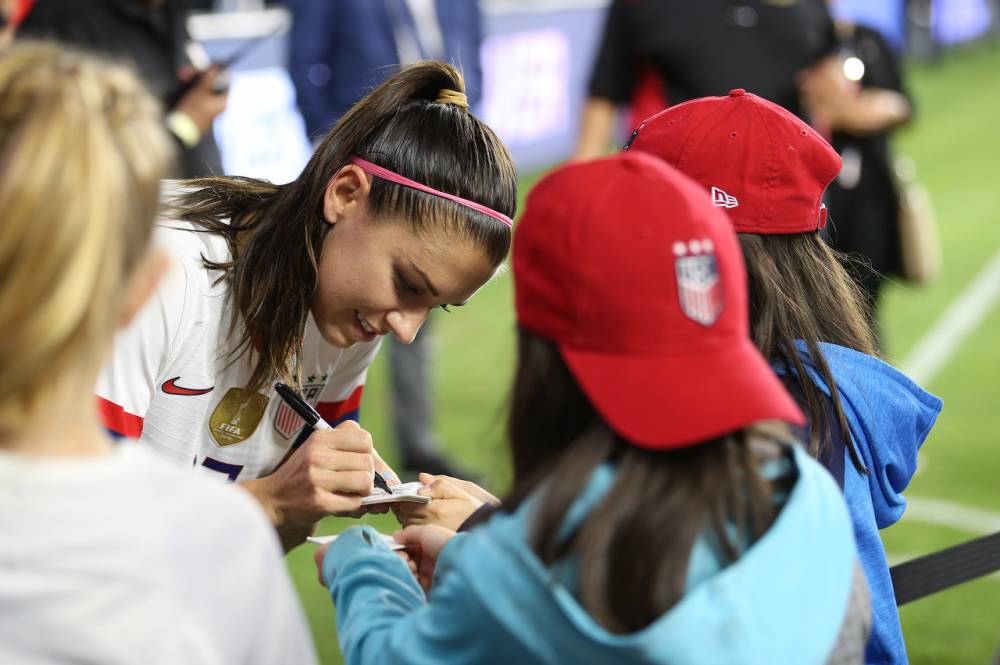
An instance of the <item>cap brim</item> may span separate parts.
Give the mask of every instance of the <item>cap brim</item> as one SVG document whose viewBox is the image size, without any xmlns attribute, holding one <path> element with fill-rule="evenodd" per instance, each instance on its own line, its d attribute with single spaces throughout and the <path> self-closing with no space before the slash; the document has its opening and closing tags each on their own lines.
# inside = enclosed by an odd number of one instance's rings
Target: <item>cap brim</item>
<svg viewBox="0 0 1000 665">
<path fill-rule="evenodd" d="M 626 356 L 576 350 L 560 344 L 560 352 L 589 399 L 611 428 L 630 441 L 643 447 L 658 449 L 678 448 L 702 442 L 765 420 L 778 420 L 798 425 L 806 424 L 802 412 L 750 340 L 743 340 L 737 344 L 674 356 Z"/>
</svg>

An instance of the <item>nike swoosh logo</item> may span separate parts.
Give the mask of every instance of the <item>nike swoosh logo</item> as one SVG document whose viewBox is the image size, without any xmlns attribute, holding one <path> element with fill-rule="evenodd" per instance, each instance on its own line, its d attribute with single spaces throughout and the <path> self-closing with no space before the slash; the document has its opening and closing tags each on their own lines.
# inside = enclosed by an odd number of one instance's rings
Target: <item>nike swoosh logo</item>
<svg viewBox="0 0 1000 665">
<path fill-rule="evenodd" d="M 189 396 L 194 396 L 206 394 L 212 391 L 215 386 L 203 389 L 189 388 L 180 386 L 176 383 L 180 377 L 178 376 L 164 382 L 161 386 L 161 390 L 165 393 L 174 395 Z"/>
</svg>

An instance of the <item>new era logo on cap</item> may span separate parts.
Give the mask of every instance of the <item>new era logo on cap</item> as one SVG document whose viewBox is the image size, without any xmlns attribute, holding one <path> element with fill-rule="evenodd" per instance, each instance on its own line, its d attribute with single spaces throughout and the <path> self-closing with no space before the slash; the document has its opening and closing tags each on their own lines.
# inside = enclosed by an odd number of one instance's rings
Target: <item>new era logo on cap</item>
<svg viewBox="0 0 1000 665">
<path fill-rule="evenodd" d="M 720 188 L 713 186 L 711 190 L 713 206 L 730 209 L 740 206 L 737 199 Z"/>
</svg>

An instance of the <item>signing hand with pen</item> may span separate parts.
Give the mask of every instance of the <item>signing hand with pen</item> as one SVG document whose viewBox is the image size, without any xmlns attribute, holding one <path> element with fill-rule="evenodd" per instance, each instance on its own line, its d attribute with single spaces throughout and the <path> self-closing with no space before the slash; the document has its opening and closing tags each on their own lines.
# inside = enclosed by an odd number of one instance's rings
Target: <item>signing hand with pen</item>
<svg viewBox="0 0 1000 665">
<path fill-rule="evenodd" d="M 376 467 L 390 475 L 391 471 L 373 449 L 371 435 L 352 420 L 347 420 L 333 429 L 317 430 L 271 475 L 241 484 L 258 499 L 279 531 L 311 526 L 327 515 L 348 516 L 362 514 L 361 500 L 372 492 Z"/>
</svg>

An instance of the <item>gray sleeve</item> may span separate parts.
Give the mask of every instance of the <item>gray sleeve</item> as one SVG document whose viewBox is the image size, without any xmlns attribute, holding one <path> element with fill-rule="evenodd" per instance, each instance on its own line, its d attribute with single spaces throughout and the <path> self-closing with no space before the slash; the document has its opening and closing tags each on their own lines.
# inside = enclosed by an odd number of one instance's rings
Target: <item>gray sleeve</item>
<svg viewBox="0 0 1000 665">
<path fill-rule="evenodd" d="M 864 663 L 865 649 L 872 629 L 872 610 L 867 582 L 859 563 L 855 561 L 851 595 L 841 628 L 831 653 L 827 661 L 827 665 L 854 665 Z"/>
</svg>

